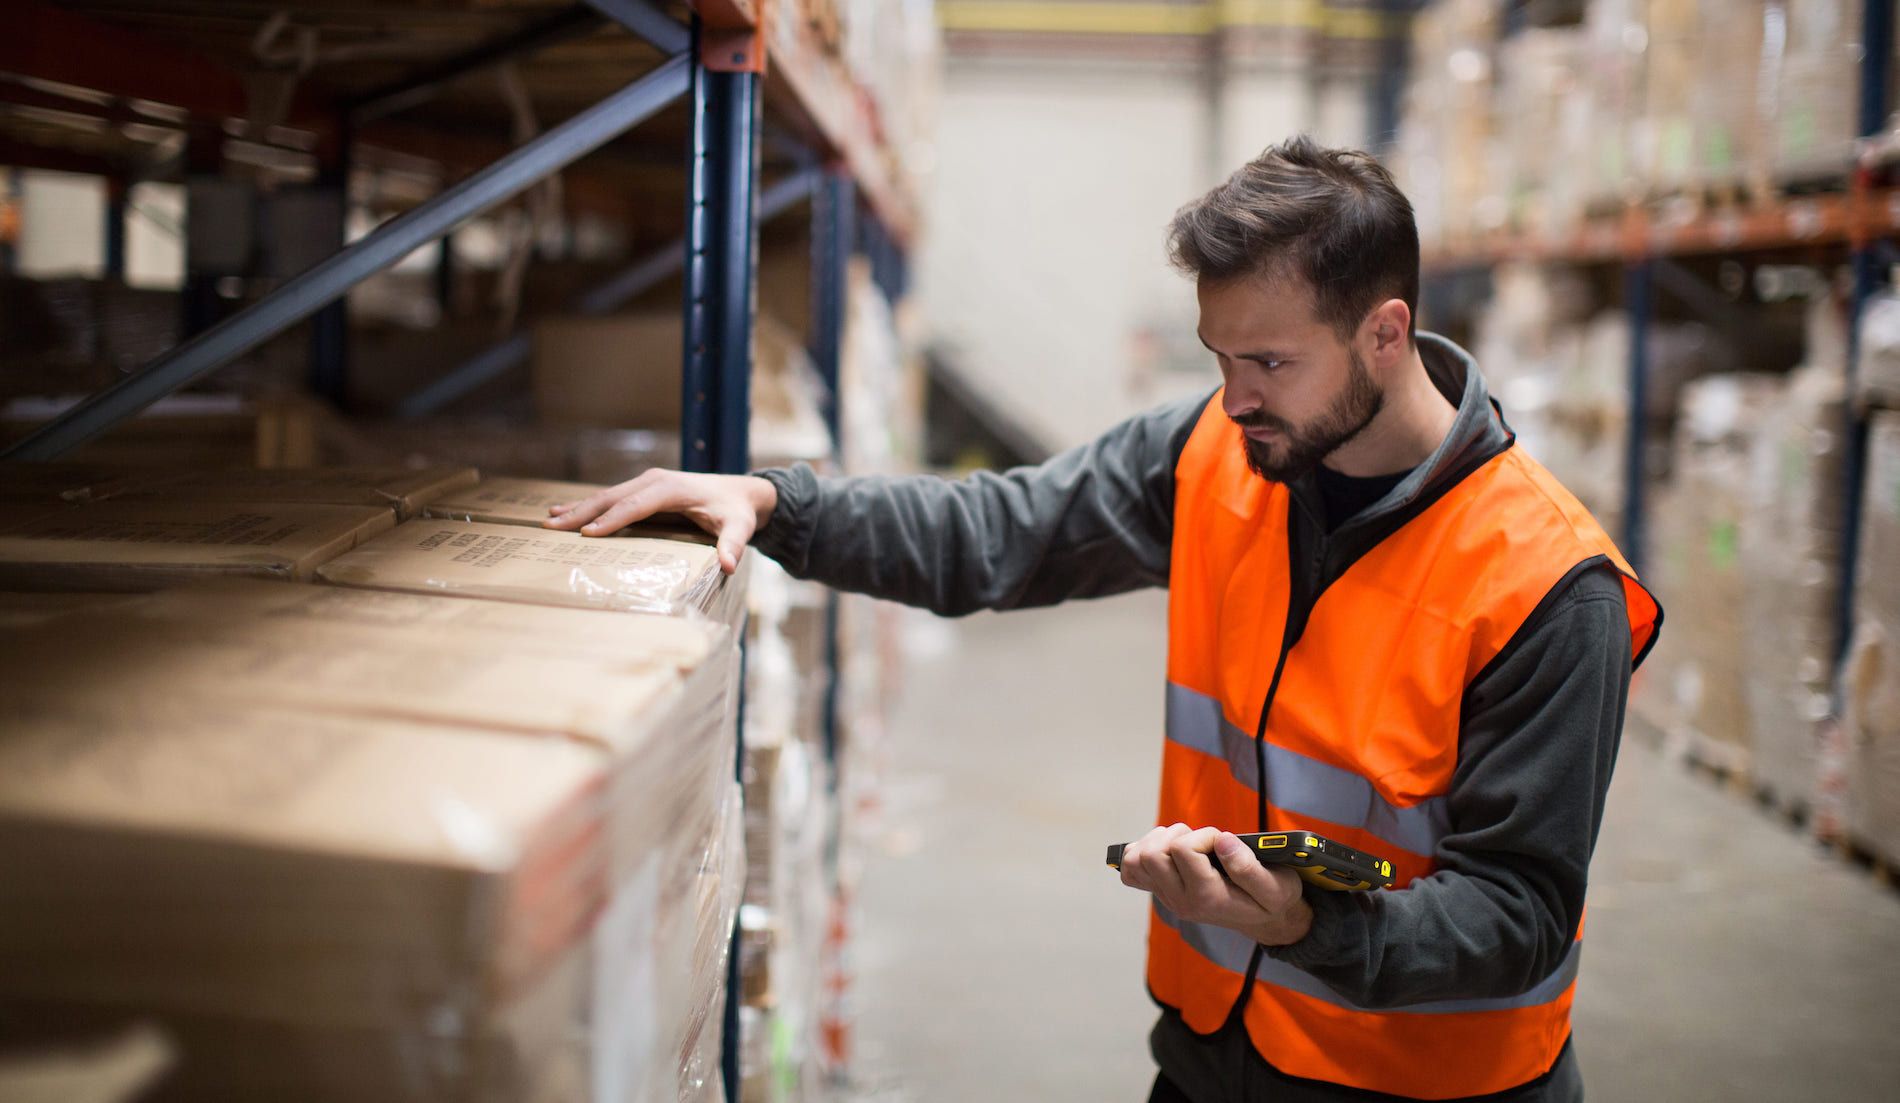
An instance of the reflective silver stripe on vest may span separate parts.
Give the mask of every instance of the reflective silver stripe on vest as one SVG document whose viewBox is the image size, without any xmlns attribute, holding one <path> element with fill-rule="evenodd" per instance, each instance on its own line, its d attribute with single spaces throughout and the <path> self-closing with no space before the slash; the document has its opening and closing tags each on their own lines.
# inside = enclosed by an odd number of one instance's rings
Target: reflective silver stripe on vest
<svg viewBox="0 0 1900 1103">
<path fill-rule="evenodd" d="M 1444 1000 L 1382 1008 L 1367 1008 L 1350 1001 L 1307 972 L 1269 956 L 1263 955 L 1256 979 L 1351 1011 L 1368 1013 L 1449 1014 L 1493 1011 L 1545 1005 L 1559 998 L 1576 979 L 1580 965 L 1581 941 L 1574 941 L 1557 969 L 1532 989 L 1514 997 Z M 1177 931 L 1190 947 L 1217 966 L 1244 977 L 1256 944 L 1245 936 L 1226 927 L 1183 921 L 1156 900 L 1153 909 L 1162 923 Z"/>
<path fill-rule="evenodd" d="M 1346 770 L 1269 743 L 1264 747 L 1268 780 L 1266 796 L 1271 804 L 1294 814 L 1314 817 L 1332 824 L 1361 828 L 1413 853 L 1429 857 L 1450 826 L 1445 797 L 1431 797 L 1410 808 L 1387 803 L 1368 780 Z M 1227 721 L 1218 700 L 1170 682 L 1167 687 L 1166 738 L 1186 747 L 1224 760 L 1236 781 L 1256 791 L 1260 789 L 1252 736 Z"/>
</svg>

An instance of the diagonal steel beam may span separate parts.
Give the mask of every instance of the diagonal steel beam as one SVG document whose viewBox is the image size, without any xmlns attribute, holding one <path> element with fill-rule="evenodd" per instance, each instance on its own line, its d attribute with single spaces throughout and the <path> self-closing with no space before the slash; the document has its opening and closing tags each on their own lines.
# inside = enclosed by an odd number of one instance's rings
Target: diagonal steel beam
<svg viewBox="0 0 1900 1103">
<path fill-rule="evenodd" d="M 648 42 L 670 57 L 686 52 L 691 44 L 691 34 L 689 28 L 677 22 L 649 0 L 584 0 L 588 5 L 607 18 Z"/>
<path fill-rule="evenodd" d="M 518 56 L 524 55 L 592 33 L 602 25 L 602 14 L 586 4 L 576 4 L 509 33 L 480 44 L 467 51 L 432 64 L 415 73 L 352 99 L 344 107 L 356 123 L 366 123 L 432 100 L 442 89 L 460 78 Z"/>
<path fill-rule="evenodd" d="M 403 400 L 396 408 L 398 418 L 417 418 L 430 415 L 528 360 L 532 353 L 531 335 L 520 331 L 470 358 L 446 374 Z M 593 317 L 613 312 L 683 269 L 686 257 L 686 242 L 681 238 L 648 254 L 574 300 L 572 311 Z M 756 218 L 762 223 L 772 220 L 813 195 L 823 173 L 814 169 L 792 175 L 769 188 L 762 196 Z"/>
<path fill-rule="evenodd" d="M 416 208 L 388 222 L 358 242 L 309 269 L 248 308 L 182 344 L 115 385 L 97 393 L 7 450 L 4 458 L 50 460 L 249 351 L 307 317 L 370 276 L 391 267 L 414 250 L 574 162 L 688 92 L 692 67 L 689 58 L 674 57 L 653 71 Z"/>
</svg>

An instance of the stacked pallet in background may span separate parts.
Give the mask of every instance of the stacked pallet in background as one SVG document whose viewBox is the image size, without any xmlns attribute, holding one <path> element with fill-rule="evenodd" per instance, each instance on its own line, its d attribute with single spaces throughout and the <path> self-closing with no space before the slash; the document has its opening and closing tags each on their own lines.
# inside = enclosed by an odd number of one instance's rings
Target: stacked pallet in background
<svg viewBox="0 0 1900 1103">
<path fill-rule="evenodd" d="M 1817 780 L 1817 752 L 1822 725 L 1830 715 L 1837 641 L 1842 511 L 1845 350 L 1839 302 L 1827 296 L 1811 304 L 1806 363 L 1785 381 L 1757 429 L 1747 470 L 1749 509 L 1743 514 L 1739 543 L 1743 588 L 1745 687 L 1753 786 L 1783 810 L 1800 817 L 1811 807 Z"/>
<path fill-rule="evenodd" d="M 353 552 L 297 545 L 296 570 L 238 571 L 274 579 L 334 566 L 385 541 L 403 550 L 418 528 L 464 544 L 376 590 L 239 579 L 127 596 L 35 593 L 0 597 L 0 696 L 11 720 L 0 740 L 0 813 L 12 825 L 0 850 L 0 1027 L 10 1038 L 55 1040 L 144 1020 L 157 1026 L 173 1059 L 153 1098 L 713 1100 L 720 1097 L 719 1055 L 729 939 L 744 879 L 743 828 L 734 778 L 737 581 L 723 578 L 701 542 L 633 537 L 602 540 L 416 516 L 440 499 L 475 494 L 472 471 L 240 473 L 163 477 L 63 465 L 1 473 L 7 546 L 32 546 L 51 515 L 65 524 L 61 554 L 94 563 L 85 576 L 17 554 L 6 577 L 13 586 L 150 590 L 186 576 L 229 575 L 233 549 L 259 555 L 257 526 L 204 522 L 207 509 L 283 519 L 261 552 L 282 558 L 302 519 L 374 513 L 383 532 Z M 650 608 L 670 615 L 565 608 L 581 575 L 609 609 Z M 130 510 L 167 559 L 127 555 Z M 578 551 L 593 554 L 586 569 L 529 570 Z M 500 588 L 464 578 L 498 566 L 514 573 Z"/>
<path fill-rule="evenodd" d="M 1461 247 L 1486 234 L 1505 230 L 1555 236 L 1570 232 L 1588 215 L 1654 199 L 1735 204 L 1817 184 L 1843 188 L 1853 156 L 1861 50 L 1860 0 L 1590 0 L 1580 25 L 1533 28 L 1506 35 L 1499 5 L 1482 0 L 1438 0 L 1418 16 L 1394 169 L 1416 208 L 1425 245 Z"/>
<path fill-rule="evenodd" d="M 1847 841 L 1869 851 L 1890 870 L 1900 868 L 1900 571 L 1894 568 L 1900 561 L 1900 412 L 1885 410 L 1875 412 L 1870 430 L 1854 610 L 1855 630 L 1841 678 L 1845 706 L 1836 774 L 1844 783 L 1842 816 L 1835 825 Z"/>
<path fill-rule="evenodd" d="M 1656 649 L 1638 707 L 1700 761 L 1745 777 L 1749 760 L 1749 733 L 1743 687 L 1748 675 L 1743 648 L 1748 629 L 1743 612 L 1744 585 L 1739 544 L 1744 517 L 1749 511 L 1748 454 L 1781 390 L 1779 379 L 1770 376 L 1714 375 L 1685 387 L 1670 482 L 1655 494 L 1651 511 L 1651 584 L 1667 611 L 1670 645 Z"/>
</svg>

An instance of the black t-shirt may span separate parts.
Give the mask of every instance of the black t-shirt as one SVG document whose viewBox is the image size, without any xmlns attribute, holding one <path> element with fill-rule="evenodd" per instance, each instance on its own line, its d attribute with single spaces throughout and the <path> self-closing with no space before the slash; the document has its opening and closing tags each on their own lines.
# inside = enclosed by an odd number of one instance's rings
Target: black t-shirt
<svg viewBox="0 0 1900 1103">
<path fill-rule="evenodd" d="M 1324 526 L 1328 533 L 1382 498 L 1407 477 L 1410 471 L 1364 477 L 1346 476 L 1322 464 L 1316 468 L 1316 485 L 1325 511 Z"/>
</svg>

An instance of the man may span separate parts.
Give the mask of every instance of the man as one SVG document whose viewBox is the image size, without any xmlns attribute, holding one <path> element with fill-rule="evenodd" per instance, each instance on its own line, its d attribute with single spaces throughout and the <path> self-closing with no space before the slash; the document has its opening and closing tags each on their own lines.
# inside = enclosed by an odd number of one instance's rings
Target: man
<svg viewBox="0 0 1900 1103">
<path fill-rule="evenodd" d="M 557 511 L 550 526 L 603 535 L 660 510 L 682 510 L 715 535 L 729 571 L 750 539 L 794 574 L 955 615 L 1166 585 L 1170 590 L 1167 720 L 1159 824 L 1125 851 L 1122 880 L 1153 895 L 1147 981 L 1163 1012 L 1150 1040 L 1160 1070 L 1152 1100 L 1582 1099 L 1569 1025 L 1589 863 L 1617 748 L 1630 673 L 1654 640 L 1662 613 L 1597 524 L 1513 439 L 1466 352 L 1414 327 L 1420 253 L 1411 208 L 1385 171 L 1368 156 L 1295 139 L 1269 150 L 1175 217 L 1169 240 L 1174 263 L 1197 279 L 1201 335 L 1225 381 L 1211 398 L 1161 407 L 1038 467 L 947 482 L 933 477 L 818 479 L 804 466 L 745 478 L 656 472 Z M 1394 891 L 1324 893 L 1252 858 L 1232 833 L 1309 828 L 1394 862 Z"/>
</svg>

